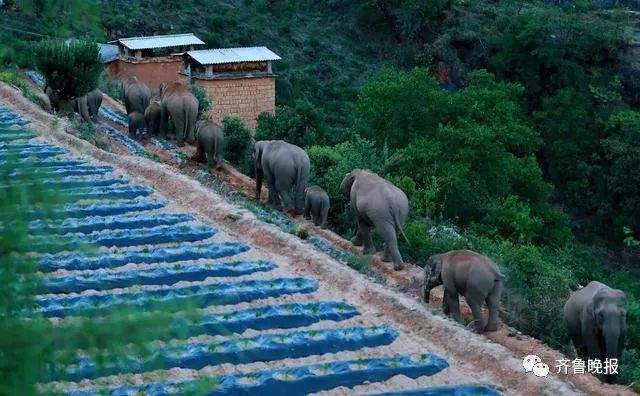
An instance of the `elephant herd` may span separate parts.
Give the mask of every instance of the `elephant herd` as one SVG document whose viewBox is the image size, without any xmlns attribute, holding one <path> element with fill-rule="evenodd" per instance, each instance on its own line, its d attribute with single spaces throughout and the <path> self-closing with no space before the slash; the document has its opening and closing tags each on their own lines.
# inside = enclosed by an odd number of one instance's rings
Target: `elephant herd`
<svg viewBox="0 0 640 396">
<path fill-rule="evenodd" d="M 145 138 L 148 134 L 166 137 L 169 118 L 173 123 L 177 145 L 195 144 L 197 148 L 194 160 L 207 163 L 213 167 L 222 167 L 224 136 L 221 127 L 209 121 L 197 120 L 199 100 L 181 83 L 163 83 L 155 97 L 146 85 L 135 78 L 122 83 L 122 94 L 129 120 L 129 133 L 135 139 Z M 486 256 L 469 250 L 457 250 L 430 256 L 424 268 L 425 279 L 424 298 L 428 304 L 432 288 L 443 285 L 443 312 L 462 323 L 458 296 L 464 297 L 472 312 L 474 329 L 478 332 L 498 330 L 498 315 L 505 278 L 496 264 Z M 266 140 L 253 143 L 252 156 L 256 180 L 255 198 L 259 201 L 264 182 L 268 191 L 267 203 L 275 209 L 295 212 L 313 220 L 314 225 L 326 228 L 330 202 L 328 193 L 319 186 L 309 186 L 310 162 L 308 155 L 302 148 L 281 140 Z M 409 210 L 409 201 L 404 192 L 390 182 L 369 170 L 353 169 L 345 175 L 339 187 L 340 191 L 349 198 L 357 226 L 356 234 L 351 240 L 354 245 L 363 247 L 363 254 L 374 254 L 375 250 L 371 232 L 375 230 L 384 243 L 383 261 L 392 261 L 395 270 L 403 269 L 403 260 L 398 248 L 398 236 L 406 238 L 403 229 Z M 625 338 L 628 303 L 624 293 L 595 280 L 569 295 L 564 307 L 564 317 L 570 337 L 579 353 L 584 357 L 603 360 L 620 358 Z M 73 101 L 73 108 L 87 121 L 96 117 L 102 100 L 102 93 L 97 89 Z M 53 91 L 47 88 L 46 93 L 53 109 L 58 102 Z M 488 309 L 488 319 L 484 320 L 482 310 L 485 303 Z M 292 187 L 295 193 L 293 203 L 289 195 Z"/>
</svg>

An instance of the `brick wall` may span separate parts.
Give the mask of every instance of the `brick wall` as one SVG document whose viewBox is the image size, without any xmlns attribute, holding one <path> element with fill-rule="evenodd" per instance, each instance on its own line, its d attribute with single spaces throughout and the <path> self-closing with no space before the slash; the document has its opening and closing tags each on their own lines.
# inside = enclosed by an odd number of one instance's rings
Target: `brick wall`
<svg viewBox="0 0 640 396">
<path fill-rule="evenodd" d="M 259 114 L 263 112 L 275 112 L 275 76 L 266 76 L 262 77 L 206 80 L 193 79 L 193 82 L 203 87 L 207 92 L 213 108 L 210 112 L 211 120 L 217 123 L 221 123 L 222 118 L 226 115 L 236 115 L 242 118 L 248 128 L 254 130 L 256 126 L 256 120 Z"/>
<path fill-rule="evenodd" d="M 132 62 L 120 59 L 115 60 L 108 65 L 107 71 L 110 75 L 118 78 L 135 77 L 144 82 L 152 89 L 158 89 L 161 83 L 166 82 L 183 82 L 183 76 L 178 73 L 181 63 L 181 59 L 163 58 L 155 58 L 137 62 Z"/>
</svg>

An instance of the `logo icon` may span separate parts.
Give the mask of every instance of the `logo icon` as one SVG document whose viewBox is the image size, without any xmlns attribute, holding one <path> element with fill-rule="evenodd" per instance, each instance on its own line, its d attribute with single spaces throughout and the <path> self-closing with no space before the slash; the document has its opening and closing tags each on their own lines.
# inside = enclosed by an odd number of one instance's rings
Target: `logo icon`
<svg viewBox="0 0 640 396">
<path fill-rule="evenodd" d="M 539 363 L 535 363 L 532 369 L 534 375 L 538 377 L 545 377 L 548 375 L 549 371 L 549 367 L 546 363 L 538 362 Z"/>
<path fill-rule="evenodd" d="M 533 368 L 536 363 L 541 363 L 541 359 L 536 355 L 527 355 L 523 360 L 523 366 L 526 372 L 532 372 Z"/>
</svg>

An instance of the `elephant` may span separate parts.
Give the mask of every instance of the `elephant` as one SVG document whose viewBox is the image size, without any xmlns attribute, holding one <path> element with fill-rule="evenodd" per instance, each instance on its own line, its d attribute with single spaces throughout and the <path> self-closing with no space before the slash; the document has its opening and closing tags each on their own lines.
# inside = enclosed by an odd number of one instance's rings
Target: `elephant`
<svg viewBox="0 0 640 396">
<path fill-rule="evenodd" d="M 309 219 L 312 215 L 313 221 L 315 226 L 321 226 L 321 228 L 327 228 L 327 222 L 328 212 L 330 208 L 330 201 L 329 196 L 326 191 L 319 186 L 312 186 L 305 189 L 305 199 L 304 216 Z"/>
<path fill-rule="evenodd" d="M 163 138 L 166 136 L 164 135 L 160 135 L 160 122 L 161 114 L 160 105 L 158 101 L 151 101 L 145 110 L 144 114 L 148 129 L 149 133 L 153 136 L 159 136 Z"/>
<path fill-rule="evenodd" d="M 129 122 L 128 123 L 129 133 L 132 138 L 137 139 L 142 139 L 147 136 L 148 131 L 147 126 L 144 115 L 138 111 L 134 111 L 128 115 Z"/>
<path fill-rule="evenodd" d="M 83 120 L 90 124 L 92 123 L 91 117 L 88 104 L 87 95 L 83 95 L 83 96 L 73 99 L 72 103 L 74 111 L 80 115 Z"/>
<path fill-rule="evenodd" d="M 186 141 L 192 145 L 194 141 L 194 129 L 198 114 L 199 103 L 196 97 L 181 83 L 163 83 L 160 87 L 160 107 L 161 111 L 160 134 L 166 134 L 169 116 L 172 118 L 176 136 L 176 143 L 178 147 L 183 147 Z"/>
<path fill-rule="evenodd" d="M 102 92 L 97 88 L 84 95 L 74 99 L 72 102 L 74 111 L 80 114 L 81 118 L 87 122 L 90 123 L 98 117 L 100 107 L 102 102 L 103 96 Z"/>
<path fill-rule="evenodd" d="M 403 260 L 398 248 L 397 238 L 399 233 L 408 241 L 402 229 L 409 211 L 408 200 L 404 192 L 385 179 L 368 170 L 355 169 L 345 175 L 340 186 L 340 191 L 350 198 L 350 202 L 358 223 L 358 227 L 355 237 L 350 241 L 357 246 L 364 245 L 363 254 L 375 253 L 375 249 L 371 235 L 371 228 L 374 227 L 385 244 L 384 261 L 393 260 L 395 270 L 401 270 L 403 266 Z"/>
<path fill-rule="evenodd" d="M 103 99 L 103 93 L 97 88 L 87 93 L 86 97 L 89 115 L 93 119 L 97 119 L 99 112 Z"/>
<path fill-rule="evenodd" d="M 46 87 L 45 85 L 44 91 L 50 102 L 52 110 L 57 113 L 60 109 L 60 99 L 59 92 L 58 92 L 51 87 L 47 85 Z"/>
<path fill-rule="evenodd" d="M 255 142 L 253 149 L 253 156 L 256 178 L 256 198 L 259 202 L 263 179 L 266 181 L 269 192 L 267 203 L 277 209 L 281 209 L 281 199 L 284 204 L 284 211 L 290 211 L 293 205 L 296 214 L 302 214 L 304 203 L 304 191 L 307 186 L 310 170 L 310 161 L 306 152 L 299 147 L 281 140 L 267 140 Z M 295 185 L 296 190 L 294 206 L 288 195 L 290 188 Z"/>
<path fill-rule="evenodd" d="M 215 168 L 221 168 L 223 164 L 223 154 L 224 140 L 223 131 L 221 127 L 209 121 L 201 120 L 196 123 L 195 130 L 195 134 L 197 150 L 193 160 L 200 162 L 204 162 L 206 158 L 208 165 Z"/>
<path fill-rule="evenodd" d="M 456 250 L 445 253 L 434 255 L 429 258 L 424 268 L 425 272 L 425 285 L 424 294 L 425 302 L 429 303 L 430 293 L 433 288 L 440 285 L 444 285 L 443 311 L 447 315 L 451 314 L 456 321 L 462 323 L 459 305 L 459 295 L 463 295 L 473 314 L 475 328 L 477 332 L 496 331 L 498 327 L 498 314 L 503 286 L 504 276 L 494 262 L 484 255 L 468 250 Z M 482 306 L 486 302 L 489 311 L 488 320 L 485 325 L 482 314 Z"/>
<path fill-rule="evenodd" d="M 135 76 L 132 79 L 123 81 L 121 85 L 121 91 L 124 101 L 125 107 L 127 114 L 131 114 L 133 111 L 137 111 L 141 113 L 144 113 L 151 99 L 151 91 L 147 85 L 140 81 Z"/>
<path fill-rule="evenodd" d="M 628 308 L 628 303 L 624 291 L 613 289 L 598 281 L 592 281 L 588 284 L 570 295 L 564 306 L 564 317 L 570 337 L 578 351 L 585 357 L 593 359 L 619 359 L 622 353 L 626 331 L 626 319 Z"/>
</svg>

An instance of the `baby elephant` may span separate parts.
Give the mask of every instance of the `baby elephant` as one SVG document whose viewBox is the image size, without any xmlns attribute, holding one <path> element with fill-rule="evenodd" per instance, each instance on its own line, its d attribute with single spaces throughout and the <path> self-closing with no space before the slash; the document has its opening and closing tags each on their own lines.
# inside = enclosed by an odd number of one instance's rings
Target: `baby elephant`
<svg viewBox="0 0 640 396">
<path fill-rule="evenodd" d="M 313 186 L 305 188 L 305 201 L 304 216 L 308 219 L 312 217 L 315 226 L 321 226 L 321 228 L 327 228 L 327 222 L 328 212 L 330 208 L 330 200 L 328 195 L 325 190 L 318 186 Z"/>
<path fill-rule="evenodd" d="M 435 286 L 444 285 L 443 312 L 448 315 L 451 313 L 456 321 L 462 323 L 458 295 L 463 295 L 472 311 L 476 332 L 491 331 L 496 331 L 498 326 L 498 312 L 503 285 L 504 276 L 496 265 L 487 257 L 469 250 L 458 250 L 431 256 L 425 266 L 425 277 L 426 281 L 424 294 L 425 302 L 429 302 L 430 292 Z M 484 324 L 481 309 L 485 301 L 489 310 L 488 323 Z"/>
<path fill-rule="evenodd" d="M 147 136 L 147 126 L 144 115 L 140 112 L 136 110 L 128 115 L 129 121 L 129 133 L 132 138 L 137 139 L 141 139 Z"/>
<path fill-rule="evenodd" d="M 224 140 L 223 131 L 221 127 L 209 121 L 201 120 L 196 123 L 194 134 L 196 140 L 197 150 L 193 159 L 199 162 L 203 162 L 206 160 L 209 166 L 220 169 L 223 164 L 223 152 Z"/>
</svg>

